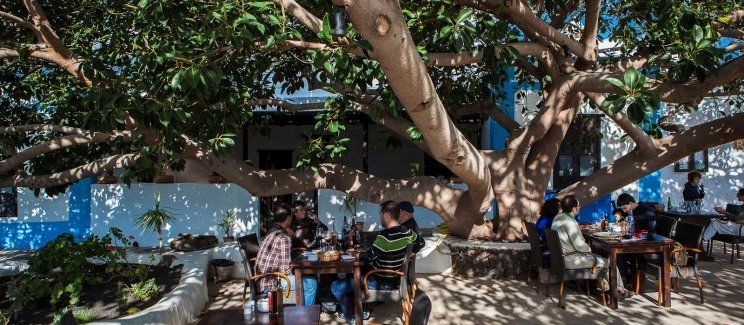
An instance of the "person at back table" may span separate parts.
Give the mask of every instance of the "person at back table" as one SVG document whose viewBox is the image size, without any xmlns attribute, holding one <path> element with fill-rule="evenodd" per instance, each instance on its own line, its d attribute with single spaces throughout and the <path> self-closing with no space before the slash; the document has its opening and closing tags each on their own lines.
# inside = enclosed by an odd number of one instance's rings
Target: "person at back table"
<svg viewBox="0 0 744 325">
<path fill-rule="evenodd" d="M 365 263 L 364 273 L 374 269 L 385 269 L 398 271 L 402 268 L 408 246 L 413 245 L 412 251 L 416 254 L 423 246 L 423 241 L 417 241 L 418 235 L 409 228 L 401 226 L 398 221 L 400 211 L 398 205 L 395 201 L 387 201 L 381 204 L 380 213 L 381 224 L 385 229 L 379 232 L 370 249 L 361 258 Z M 341 313 L 336 316 L 350 322 L 354 323 L 353 302 L 354 281 L 353 277 L 348 277 L 332 282 L 331 290 L 341 307 Z M 399 284 L 399 279 L 396 275 L 379 273 L 371 275 L 367 280 L 367 284 L 370 289 L 388 290 L 397 288 Z"/>
<path fill-rule="evenodd" d="M 701 202 L 705 195 L 704 187 L 701 183 L 702 175 L 699 171 L 692 171 L 687 174 L 688 182 L 684 185 L 683 196 L 684 201 L 689 202 L 693 202 L 697 203 Z"/>
<path fill-rule="evenodd" d="M 418 225 L 414 217 L 414 208 L 412 203 L 408 201 L 401 201 L 398 205 L 400 212 L 398 221 L 401 225 L 406 227 L 414 231 L 418 235 L 420 235 L 420 230 Z"/>
<path fill-rule="evenodd" d="M 709 226 L 706 229 L 703 235 L 703 240 L 710 240 L 715 234 L 734 235 L 742 236 L 744 231 L 744 205 L 729 204 L 727 209 L 720 207 L 715 207 L 716 212 L 722 215 L 726 220 L 716 219 L 712 219 Z M 740 188 L 736 195 L 738 202 L 744 202 L 744 188 Z"/>
<path fill-rule="evenodd" d="M 599 257 L 594 258 L 591 254 L 591 249 L 584 239 L 578 223 L 575 218 L 578 214 L 580 209 L 579 201 L 572 195 L 567 195 L 561 199 L 561 203 L 562 213 L 556 216 L 553 221 L 551 228 L 557 232 L 559 237 L 562 251 L 564 256 L 565 266 L 568 269 L 578 269 L 591 268 L 596 265 L 598 269 L 607 269 L 609 264 L 605 258 Z M 617 268 L 613 269 L 608 272 L 616 272 L 617 283 L 616 287 L 619 297 L 629 297 L 634 294 L 630 291 L 624 289 L 623 282 L 621 277 Z M 605 272 L 604 285 L 603 290 L 609 290 L 609 280 L 608 273 Z"/>
<path fill-rule="evenodd" d="M 290 227 L 293 219 L 289 209 L 285 205 L 279 204 L 274 213 L 274 219 L 275 223 L 273 227 L 266 235 L 263 241 L 260 245 L 255 268 L 257 274 L 277 272 L 287 274 L 291 282 L 288 284 L 282 278 L 281 282 L 282 288 L 286 291 L 289 285 L 292 291 L 296 290 L 295 278 L 290 269 L 292 239 L 291 235 L 292 231 Z M 304 299 L 307 306 L 314 305 L 317 288 L 317 278 L 310 276 L 302 277 Z M 275 279 L 265 277 L 260 279 L 258 285 L 261 292 L 267 293 L 270 288 L 275 285 Z"/>
<path fill-rule="evenodd" d="M 629 193 L 621 193 L 617 199 L 617 204 L 618 208 L 613 212 L 616 218 L 616 222 L 627 222 L 630 215 L 632 214 L 635 225 L 634 226 L 636 230 L 650 230 L 649 224 L 657 218 L 652 204 L 644 202 L 636 203 L 636 201 Z"/>
<path fill-rule="evenodd" d="M 292 206 L 293 220 L 291 228 L 294 232 L 295 242 L 307 248 L 313 245 L 318 229 L 324 232 L 328 231 L 328 227 L 316 216 L 309 217 L 305 202 L 297 200 L 299 201 L 294 201 Z"/>
<path fill-rule="evenodd" d="M 535 227 L 536 225 L 538 236 L 540 237 L 541 245 L 543 252 L 547 251 L 547 246 L 545 246 L 545 236 L 544 229 L 551 229 L 552 223 L 554 219 L 560 212 L 560 200 L 557 198 L 552 198 L 546 201 L 545 201 L 540 210 L 540 216 L 536 222 Z"/>
</svg>

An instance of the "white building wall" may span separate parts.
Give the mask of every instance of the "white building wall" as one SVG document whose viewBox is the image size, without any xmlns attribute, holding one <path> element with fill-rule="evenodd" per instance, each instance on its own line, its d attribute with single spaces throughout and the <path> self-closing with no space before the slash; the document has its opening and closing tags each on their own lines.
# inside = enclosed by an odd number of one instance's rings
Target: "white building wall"
<svg viewBox="0 0 744 325">
<path fill-rule="evenodd" d="M 728 203 L 735 203 L 738 189 L 744 187 L 744 151 L 734 149 L 733 143 L 728 143 L 717 147 L 709 148 L 708 153 L 709 167 L 708 171 L 703 173 L 702 183 L 706 189 L 706 196 L 703 201 L 704 209 L 712 210 L 716 206 L 724 206 Z M 674 122 L 681 123 L 687 127 L 693 126 L 734 113 L 733 108 L 726 103 L 725 99 L 717 98 L 704 100 L 695 112 L 688 114 L 680 114 L 672 118 Z M 675 172 L 673 164 L 661 169 L 661 181 L 662 197 L 665 203 L 669 196 L 675 206 L 682 201 L 682 191 L 687 180 L 687 173 Z"/>
<path fill-rule="evenodd" d="M 45 222 L 64 221 L 68 220 L 68 210 L 69 196 L 68 192 L 59 195 L 55 197 L 49 197 L 42 190 L 38 197 L 34 195 L 33 190 L 26 188 L 18 188 L 18 216 L 15 218 L 0 218 L 0 224 L 19 223 Z"/>
<path fill-rule="evenodd" d="M 94 184 L 91 190 L 91 234 L 102 235 L 108 232 L 110 227 L 120 227 L 126 235 L 133 235 L 141 246 L 157 246 L 157 237 L 154 232 L 142 232 L 136 225 L 136 218 L 154 207 L 156 195 L 160 194 L 161 208 L 173 213 L 177 221 L 169 224 L 163 229 L 164 244 L 180 233 L 203 234 L 214 235 L 221 239 L 225 234 L 217 226 L 228 211 L 236 211 L 240 219 L 236 222 L 233 232 L 236 236 L 256 232 L 258 228 L 258 200 L 240 187 L 233 184 L 182 183 L 168 184 L 134 183 L 130 188 L 123 184 L 102 185 Z"/>
</svg>

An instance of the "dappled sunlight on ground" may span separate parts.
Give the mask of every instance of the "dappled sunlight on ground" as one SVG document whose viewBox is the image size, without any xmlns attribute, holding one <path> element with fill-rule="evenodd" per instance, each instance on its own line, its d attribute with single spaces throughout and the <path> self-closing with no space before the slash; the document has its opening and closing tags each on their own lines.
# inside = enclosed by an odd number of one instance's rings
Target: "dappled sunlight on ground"
<svg viewBox="0 0 744 325">
<path fill-rule="evenodd" d="M 571 282 L 566 286 L 565 295 L 566 310 L 557 307 L 557 284 L 551 287 L 552 299 L 544 296 L 544 285 L 538 295 L 533 286 L 528 286 L 524 280 L 489 280 L 457 278 L 447 273 L 432 275 L 419 275 L 420 286 L 431 298 L 433 307 L 429 324 L 508 324 L 567 323 L 595 324 L 618 323 L 692 324 L 737 324 L 744 318 L 744 270 L 744 259 L 735 259 L 734 264 L 729 264 L 727 256 L 723 255 L 722 246 L 718 244 L 714 250 L 716 262 L 701 262 L 700 266 L 705 286 L 705 304 L 700 304 L 696 283 L 691 280 L 680 280 L 680 293 L 672 292 L 672 308 L 665 308 L 656 306 L 656 282 L 649 277 L 646 284 L 646 293 L 620 302 L 617 311 L 603 307 L 598 295 L 587 297 L 584 293 L 578 294 Z M 243 281 L 232 281 L 219 288 L 210 289 L 210 309 L 228 308 L 240 305 Z M 400 306 L 392 301 L 375 307 L 370 324 L 402 324 Z M 333 315 L 321 314 L 321 324 L 342 324 Z M 218 290 L 222 291 L 218 296 L 212 297 Z"/>
</svg>

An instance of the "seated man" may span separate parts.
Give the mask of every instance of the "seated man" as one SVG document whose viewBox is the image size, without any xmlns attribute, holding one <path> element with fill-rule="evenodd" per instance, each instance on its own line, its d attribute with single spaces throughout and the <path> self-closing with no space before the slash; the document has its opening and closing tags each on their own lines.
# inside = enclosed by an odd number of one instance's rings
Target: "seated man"
<svg viewBox="0 0 744 325">
<path fill-rule="evenodd" d="M 573 195 L 567 195 L 561 199 L 561 207 L 564 212 L 554 218 L 551 228 L 557 231 L 564 257 L 565 263 L 565 267 L 569 269 L 592 268 L 595 264 L 595 260 L 591 253 L 591 249 L 584 239 L 578 224 L 575 218 L 578 214 L 581 206 Z M 617 269 L 609 271 L 616 272 L 617 284 L 616 288 L 620 297 L 629 297 L 634 294 L 630 291 L 624 289 L 623 282 Z M 596 257 L 597 268 L 603 269 L 608 267 L 608 261 L 601 257 Z M 609 278 L 607 272 L 605 275 L 603 290 L 609 290 Z"/>
<path fill-rule="evenodd" d="M 425 242 L 418 225 L 413 215 L 414 213 L 414 208 L 412 203 L 408 201 L 402 201 L 398 204 L 399 212 L 398 223 L 403 227 L 407 228 L 413 231 L 416 235 L 416 241 L 413 246 L 421 247 L 425 246 Z"/>
<path fill-rule="evenodd" d="M 256 261 L 255 269 L 257 275 L 274 272 L 280 272 L 288 275 L 291 283 L 287 284 L 285 279 L 281 281 L 282 288 L 286 291 L 288 286 L 295 291 L 296 284 L 289 265 L 291 260 L 291 244 L 292 240 L 290 227 L 293 218 L 286 206 L 281 204 L 277 206 L 274 215 L 274 219 L 275 223 L 273 227 L 266 235 L 260 246 Z M 314 305 L 317 286 L 317 278 L 308 276 L 302 278 L 303 284 L 305 304 L 308 306 Z M 258 285 L 261 292 L 267 292 L 271 287 L 275 286 L 275 279 L 268 277 L 260 278 Z"/>
<path fill-rule="evenodd" d="M 362 258 L 365 264 L 364 274 L 371 269 L 379 269 L 400 270 L 403 264 L 408 246 L 413 245 L 412 252 L 418 252 L 423 246 L 423 241 L 417 241 L 417 234 L 413 231 L 398 224 L 399 211 L 398 204 L 393 201 L 387 201 L 381 204 L 380 217 L 381 223 L 385 229 L 379 232 L 371 248 Z M 353 296 L 354 286 L 353 277 L 347 276 L 346 278 L 334 281 L 330 289 L 340 304 L 342 313 L 337 315 L 350 322 L 354 322 L 353 307 Z M 390 274 L 374 274 L 368 278 L 367 286 L 371 289 L 381 289 L 385 290 L 397 288 L 399 284 L 397 276 Z"/>
<path fill-rule="evenodd" d="M 328 231 L 328 227 L 316 216 L 308 217 L 308 213 L 305 202 L 301 201 L 295 201 L 292 206 L 293 220 L 291 229 L 294 231 L 294 242 L 307 248 L 313 244 L 318 230 L 325 232 Z"/>
<path fill-rule="evenodd" d="M 716 212 L 725 216 L 728 221 L 726 221 L 719 219 L 712 219 L 709 226 L 706 229 L 703 235 L 703 240 L 709 240 L 716 234 L 735 235 L 744 236 L 744 230 L 742 229 L 744 224 L 744 204 L 739 206 L 730 203 L 728 211 L 720 207 L 715 207 Z M 737 200 L 740 202 L 744 202 L 744 188 L 740 188 L 737 194 Z"/>
<path fill-rule="evenodd" d="M 623 222 L 627 221 L 628 216 L 632 214 L 635 224 L 635 230 L 649 230 L 649 223 L 656 220 L 656 215 L 652 204 L 644 202 L 636 203 L 635 199 L 630 194 L 622 193 L 617 197 L 617 204 L 618 208 L 613 212 L 616 218 L 616 222 Z"/>
</svg>

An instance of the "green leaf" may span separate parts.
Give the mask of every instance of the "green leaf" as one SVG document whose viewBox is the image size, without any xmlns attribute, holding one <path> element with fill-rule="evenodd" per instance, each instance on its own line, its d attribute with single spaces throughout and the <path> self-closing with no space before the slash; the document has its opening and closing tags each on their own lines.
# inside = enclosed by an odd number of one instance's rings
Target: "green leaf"
<svg viewBox="0 0 744 325">
<path fill-rule="evenodd" d="M 634 67 L 630 67 L 625 71 L 624 76 L 624 80 L 625 84 L 627 87 L 633 89 L 637 87 L 635 86 L 638 81 L 639 77 L 639 73 L 638 72 Z"/>
<path fill-rule="evenodd" d="M 179 86 L 181 81 L 183 77 L 183 70 L 180 71 L 174 75 L 171 81 L 170 85 L 172 89 L 179 89 Z"/>
<path fill-rule="evenodd" d="M 473 12 L 473 9 L 468 7 L 467 8 L 463 8 L 458 14 L 455 19 L 455 22 L 459 24 L 460 23 L 461 23 L 471 16 Z"/>
<path fill-rule="evenodd" d="M 606 78 L 605 81 L 619 88 L 624 89 L 625 87 L 625 86 L 622 81 L 619 80 L 615 78 Z"/>
<path fill-rule="evenodd" d="M 695 25 L 693 28 L 693 34 L 694 40 L 696 44 L 701 42 L 700 41 L 704 38 L 704 32 L 702 28 L 698 25 Z"/>
</svg>

